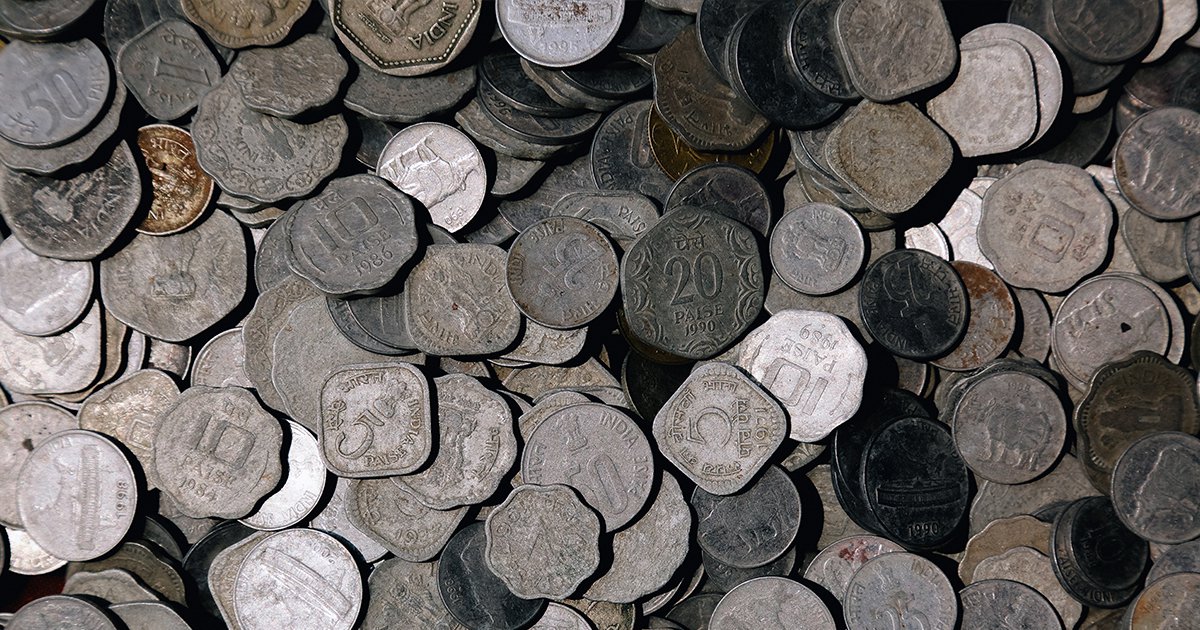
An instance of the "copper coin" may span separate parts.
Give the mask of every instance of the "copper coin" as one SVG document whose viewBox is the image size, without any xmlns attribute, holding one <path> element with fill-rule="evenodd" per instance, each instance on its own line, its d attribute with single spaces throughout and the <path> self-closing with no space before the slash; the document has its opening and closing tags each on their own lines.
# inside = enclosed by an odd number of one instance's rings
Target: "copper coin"
<svg viewBox="0 0 1200 630">
<path fill-rule="evenodd" d="M 964 261 L 956 261 L 951 264 L 960 276 L 967 291 L 969 317 L 966 331 L 961 341 L 949 354 L 932 362 L 935 366 L 954 371 L 967 371 L 977 369 L 1003 354 L 1008 347 L 1015 332 L 1017 316 L 1016 305 L 1012 293 L 1004 281 L 994 272 L 976 263 Z"/>
<path fill-rule="evenodd" d="M 148 215 L 136 229 L 140 233 L 152 235 L 169 235 L 185 230 L 196 222 L 204 213 L 213 197 L 215 184 L 213 180 L 198 164 L 192 136 L 187 130 L 167 124 L 151 124 L 138 129 L 137 143 L 152 180 L 152 200 Z"/>
<path fill-rule="evenodd" d="M 766 133 L 749 148 L 744 151 L 733 153 L 722 153 L 701 151 L 691 146 L 672 130 L 658 112 L 657 107 L 651 107 L 648 126 L 650 146 L 655 160 L 667 175 L 673 180 L 678 180 L 686 173 L 700 166 L 713 163 L 730 163 L 742 166 L 759 174 L 768 163 L 774 147 L 776 136 L 775 132 Z"/>
</svg>

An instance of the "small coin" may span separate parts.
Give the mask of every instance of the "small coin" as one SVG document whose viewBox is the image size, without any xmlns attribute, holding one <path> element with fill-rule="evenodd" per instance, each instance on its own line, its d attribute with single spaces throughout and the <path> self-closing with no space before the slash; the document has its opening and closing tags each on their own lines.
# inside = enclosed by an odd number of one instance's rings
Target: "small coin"
<svg viewBox="0 0 1200 630">
<path fill-rule="evenodd" d="M 56 260 L 40 256 L 30 251 L 16 238 L 10 237 L 0 242 L 0 285 L 6 289 L 0 297 L 0 319 L 21 334 L 40 336 L 59 334 L 75 324 L 85 313 L 91 304 L 94 275 L 91 263 Z"/>
<path fill-rule="evenodd" d="M 486 190 L 487 173 L 477 147 L 465 134 L 449 126 L 438 123 L 419 123 L 406 128 L 392 138 L 379 157 L 378 173 L 402 191 L 411 195 L 426 207 L 435 224 L 452 232 L 460 230 L 472 220 L 478 212 Z"/>
<path fill-rule="evenodd" d="M 40 337 L 23 335 L 0 320 L 0 343 L 5 351 L 0 356 L 0 382 L 11 392 L 26 394 L 49 394 L 75 392 L 87 388 L 97 380 L 103 358 L 103 343 L 106 314 L 102 313 L 100 302 L 95 301 L 81 320 L 60 334 Z"/>
<path fill-rule="evenodd" d="M 446 66 L 463 51 L 475 31 L 484 3 L 474 0 L 450 3 L 414 3 L 401 6 L 364 0 L 332 0 L 328 6 L 328 14 L 338 38 L 355 57 L 379 71 L 396 76 L 407 77 L 429 74 Z"/>
<path fill-rule="evenodd" d="M 38 545 L 54 556 L 71 561 L 86 561 L 105 555 L 120 543 L 132 524 L 138 499 L 137 483 L 128 460 L 118 447 L 106 438 L 90 431 L 71 430 L 57 433 L 36 447 L 23 464 L 17 483 L 17 502 L 23 527 Z"/>
<path fill-rule="evenodd" d="M 516 230 L 524 230 L 535 223 L 550 216 L 555 216 L 557 205 L 568 195 L 584 191 L 596 190 L 590 162 L 590 155 L 583 155 L 566 164 L 559 165 L 551 170 L 539 186 L 528 195 L 518 198 L 509 198 L 501 202 L 498 207 L 499 214 Z"/>
<path fill-rule="evenodd" d="M 415 123 L 439 112 L 446 111 L 459 103 L 476 84 L 476 70 L 474 65 L 449 72 L 417 77 L 397 77 L 380 72 L 365 64 L 359 63 L 354 77 L 347 86 L 344 101 L 347 108 L 377 120 L 404 123 Z M 368 166 L 376 164 L 377 158 L 369 161 Z M 393 132 L 388 134 L 387 140 L 391 138 Z"/>
<path fill-rule="evenodd" d="M 934 563 L 922 557 L 906 552 L 893 552 L 883 554 L 866 562 L 854 575 L 848 586 L 844 602 L 846 622 L 852 627 L 870 628 L 881 627 L 885 618 L 897 624 L 919 623 L 928 627 L 953 627 L 958 617 L 958 601 L 946 576 Z M 896 601 L 903 601 L 904 605 L 896 605 Z"/>
<path fill-rule="evenodd" d="M 962 623 L 964 627 L 984 627 L 998 619 L 1003 619 L 1008 623 L 1018 624 L 1022 628 L 1051 630 L 1062 627 L 1055 609 L 1047 599 L 1034 589 L 1021 583 L 1005 579 L 991 579 L 974 582 L 958 593 L 962 611 Z"/>
<path fill-rule="evenodd" d="M 803 576 L 806 581 L 812 582 L 824 588 L 839 602 L 845 603 L 846 591 L 854 574 L 867 562 L 883 554 L 904 551 L 903 547 L 885 538 L 864 535 L 844 538 L 833 543 L 820 552 L 816 556 L 805 570 Z"/>
<path fill-rule="evenodd" d="M 392 478 L 354 480 L 351 485 L 347 510 L 351 522 L 400 558 L 413 562 L 428 561 L 438 555 L 466 515 L 467 507 L 462 507 L 445 510 L 435 510 L 423 505 L 417 496 Z"/>
<path fill-rule="evenodd" d="M 1175 222 L 1156 221 L 1128 206 L 1120 213 L 1119 220 L 1121 235 L 1133 258 L 1139 272 L 1155 282 L 1170 284 L 1184 277 L 1187 271 L 1184 253 L 1185 233 L 1186 222 Z"/>
<path fill-rule="evenodd" d="M 289 420 L 284 425 L 285 451 L 283 482 L 272 492 L 248 515 L 241 519 L 241 523 L 260 530 L 277 530 L 292 526 L 306 519 L 316 507 L 324 492 L 327 474 L 316 438 L 298 423 Z"/>
<path fill-rule="evenodd" d="M 44 402 L 23 402 L 0 408 L 0 447 L 5 455 L 0 461 L 0 477 L 3 481 L 3 490 L 0 494 L 0 523 L 11 528 L 22 526 L 17 499 L 19 486 L 18 479 L 22 466 L 34 449 L 55 434 L 80 427 L 70 413 L 60 407 Z M 11 537 L 15 530 L 10 530 L 10 541 L 13 556 L 12 565 L 15 571 L 18 565 L 18 544 Z M 33 549 L 41 549 L 34 544 Z"/>
<path fill-rule="evenodd" d="M 106 435 L 116 440 L 133 454 L 145 475 L 148 489 L 155 489 L 157 485 L 155 474 L 153 441 L 158 429 L 160 415 L 174 404 L 179 395 L 179 387 L 167 374 L 155 369 L 135 371 L 95 392 L 86 399 L 78 410 L 79 427 Z"/>
<path fill-rule="evenodd" d="M 442 602 L 437 583 L 437 565 L 433 563 L 413 563 L 397 558 L 391 558 L 378 564 L 371 570 L 367 583 L 368 596 L 362 626 L 366 630 L 384 630 L 416 623 L 419 627 L 443 630 L 466 630 L 453 617 Z"/>
<path fill-rule="evenodd" d="M 1026 27 L 1011 23 L 992 23 L 976 28 L 963 36 L 961 43 L 971 43 L 996 40 L 1007 40 L 1019 44 L 1030 57 L 1033 64 L 1037 103 L 1037 129 L 1031 142 L 1037 142 L 1047 134 L 1050 128 L 1057 119 L 1064 97 L 1064 79 L 1062 65 L 1054 50 L 1046 40 Z"/>
<path fill-rule="evenodd" d="M 1146 577 L 1146 583 L 1150 584 L 1165 576 L 1177 573 L 1200 573 L 1200 549 L 1200 541 L 1193 541 L 1172 546 L 1155 559 Z"/>
<path fill-rule="evenodd" d="M 408 197 L 390 186 L 381 178 L 364 174 L 335 179 L 317 196 L 305 201 L 291 211 L 293 216 L 288 226 L 291 247 L 286 251 L 288 263 L 293 272 L 306 278 L 319 290 L 329 295 L 342 296 L 375 292 L 393 281 L 418 248 L 413 206 Z"/>
<path fill-rule="evenodd" d="M 893 0 L 877 3 L 860 0 L 849 0 L 842 3 L 835 16 L 834 27 L 839 48 L 843 53 L 847 71 L 855 88 L 867 99 L 883 102 L 896 100 L 938 84 L 950 76 L 958 63 L 958 51 L 941 3 L 930 0 L 915 2 Z M 896 27 L 898 18 L 905 25 Z"/>
<path fill-rule="evenodd" d="M 1159 432 L 1146 435 L 1129 445 L 1118 459 L 1112 473 L 1112 495 L 1114 508 L 1124 524 L 1140 537 L 1150 541 L 1165 544 L 1178 544 L 1200 537 L 1200 525 L 1189 506 L 1196 494 L 1191 485 L 1200 475 L 1200 440 L 1191 435 L 1176 432 Z"/>
<path fill-rule="evenodd" d="M 285 404 L 272 381 L 272 359 L 274 339 L 279 329 L 283 327 L 290 312 L 296 305 L 319 295 L 309 282 L 290 273 L 276 287 L 262 288 L 252 310 L 243 322 L 242 331 L 244 353 L 243 370 L 264 403 L 272 409 L 285 409 Z"/>
<path fill-rule="evenodd" d="M 975 579 L 974 574 L 977 567 L 990 558 L 1004 554 L 1013 549 L 1020 547 L 1028 547 L 1048 556 L 1050 552 L 1051 525 L 1027 514 L 994 519 L 977 534 L 973 535 L 968 541 L 958 568 L 959 575 L 965 584 L 972 583 Z"/>
<path fill-rule="evenodd" d="M 1157 220 L 1183 220 L 1200 212 L 1200 207 L 1195 200 L 1196 193 L 1195 184 L 1179 169 L 1179 165 L 1194 158 L 1200 147 L 1192 139 L 1193 130 L 1200 126 L 1200 114 L 1186 108 L 1159 108 L 1137 119 L 1122 134 L 1114 151 L 1114 172 L 1122 193 L 1136 209 Z"/>
<path fill-rule="evenodd" d="M 772 267 L 782 280 L 794 289 L 806 294 L 823 295 L 836 292 L 847 286 L 857 275 L 865 258 L 865 240 L 857 223 L 848 212 L 829 204 L 807 203 L 794 208 L 785 213 L 771 233 L 770 254 Z"/>
<path fill-rule="evenodd" d="M 615 109 L 596 128 L 591 148 L 591 164 L 596 185 L 603 190 L 631 190 L 660 201 L 665 200 L 673 181 L 659 165 L 651 151 L 649 136 L 649 116 L 653 105 L 651 100 L 630 102 Z"/>
<path fill-rule="evenodd" d="M 429 458 L 432 439 L 431 413 L 428 382 L 417 368 L 407 363 L 341 366 L 332 370 L 320 390 L 321 426 L 320 437 L 322 457 L 330 469 L 341 477 L 380 477 L 407 474 L 421 467 Z"/>
<path fill-rule="evenodd" d="M 192 25 L 180 19 L 164 16 L 168 19 L 147 22 L 148 28 L 136 34 L 117 50 L 116 65 L 122 80 L 146 112 L 156 119 L 166 121 L 179 119 L 195 109 L 203 95 L 215 86 L 221 77 L 221 65 L 209 48 L 205 40 Z M 120 3 L 111 2 L 105 4 L 109 7 Z M 117 43 L 109 39 L 110 47 Z"/>
<path fill-rule="evenodd" d="M 180 509 L 189 516 L 235 518 L 246 516 L 263 497 L 277 486 L 281 478 L 282 430 L 278 421 L 263 410 L 251 393 L 241 388 L 192 387 L 181 394 L 174 405 L 162 414 L 159 428 L 153 439 L 156 476 L 162 490 L 178 503 Z"/>
<path fill-rule="evenodd" d="M 209 206 L 216 184 L 200 167 L 196 159 L 195 148 L 191 135 L 186 130 L 169 125 L 155 124 L 138 129 L 138 145 L 141 155 L 151 175 L 152 185 L 151 206 L 147 216 L 137 228 L 140 233 L 160 236 L 177 233 L 195 224 Z"/>
<path fill-rule="evenodd" d="M 769 466 L 759 478 L 739 493 L 725 496 L 709 494 L 700 487 L 694 491 L 690 502 L 697 515 L 697 541 L 703 550 L 721 562 L 737 568 L 749 568 L 766 564 L 783 554 L 794 542 L 801 518 L 801 505 L 795 485 L 785 472 L 776 466 Z M 754 536 L 755 545 L 745 545 L 746 535 Z"/>
<path fill-rule="evenodd" d="M 340 86 L 349 69 L 347 62 L 343 59 L 332 41 L 322 36 L 309 34 L 284 46 L 269 48 L 254 48 L 241 52 L 229 70 L 230 79 L 238 86 L 246 106 L 261 113 L 287 118 L 295 118 L 328 104 L 338 95 Z"/>
<path fill-rule="evenodd" d="M 235 49 L 253 46 L 270 46 L 278 43 L 286 37 L 294 25 L 309 8 L 310 0 L 252 0 L 245 2 L 241 0 L 181 0 L 182 13 L 193 23 L 201 27 L 212 40 L 220 45 Z"/>
<path fill-rule="evenodd" d="M 6 628 L 14 630 L 35 630 L 52 627 L 65 628 L 87 628 L 91 630 L 116 630 L 117 627 L 102 607 L 85 599 L 67 595 L 50 595 L 36 599 L 20 608 L 6 624 Z"/>
<path fill-rule="evenodd" d="M 224 212 L 214 212 L 189 230 L 167 236 L 139 234 L 114 255 L 103 260 L 100 267 L 100 287 L 103 300 L 114 316 L 134 329 L 159 339 L 176 342 L 189 340 L 215 324 L 231 312 L 243 299 L 246 289 L 245 268 L 247 257 L 245 236 L 239 223 Z"/>
<path fill-rule="evenodd" d="M 596 125 L 603 115 L 598 112 L 573 113 L 569 116 L 549 117 L 532 114 L 515 107 L 487 82 L 480 82 L 477 92 L 477 97 L 485 112 L 508 133 L 527 142 L 549 145 L 563 145 L 581 141 Z"/>
<path fill-rule="evenodd" d="M 8 529 L 5 533 L 8 540 L 8 569 L 13 574 L 30 576 L 43 575 L 56 571 L 66 565 L 67 561 L 53 556 L 37 545 L 29 534 L 19 529 Z M 15 492 L 11 495 L 15 506 Z"/>
<path fill-rule="evenodd" d="M 548 217 L 523 231 L 512 244 L 508 254 L 506 279 L 508 288 L 516 304 L 526 316 L 545 326 L 568 329 L 584 326 L 606 310 L 615 295 L 618 283 L 618 260 L 611 244 L 599 229 L 584 220 L 565 216 Z"/>
<path fill-rule="evenodd" d="M 872 336 L 887 349 L 898 356 L 916 359 L 927 359 L 947 354 L 962 337 L 967 327 L 969 301 L 962 279 L 950 264 L 927 252 L 916 250 L 898 250 L 886 254 L 869 265 L 860 283 L 858 291 L 862 319 Z"/>
<path fill-rule="evenodd" d="M 410 273 L 405 284 L 405 307 L 408 325 L 414 344 L 423 351 L 438 355 L 480 355 L 501 352 L 517 340 L 520 324 L 520 314 L 503 281 L 507 254 L 497 246 L 470 244 L 433 245 L 426 248 L 424 256 Z"/>
<path fill-rule="evenodd" d="M 484 523 L 474 523 L 460 530 L 452 537 L 437 564 L 437 586 L 443 603 L 458 622 L 470 628 L 489 627 L 498 630 L 515 630 L 526 626 L 539 616 L 543 608 L 544 599 L 524 599 L 514 595 L 500 578 L 489 568 L 485 558 L 487 543 Z"/>
<path fill-rule="evenodd" d="M 350 517 L 353 507 L 353 487 L 354 483 L 352 479 L 334 476 L 335 483 L 333 493 L 326 492 L 327 498 L 325 505 L 309 520 L 309 527 L 331 534 L 350 548 L 356 556 L 369 563 L 377 562 L 389 552 L 373 535 L 362 529 Z"/>
<path fill-rule="evenodd" d="M 82 39 L 64 43 L 32 43 L 21 40 L 12 41 L 0 53 L 0 75 L 4 76 L 7 90 L 0 102 L 0 110 L 5 114 L 0 122 L 0 135 L 12 142 L 29 147 L 49 147 L 59 145 L 81 134 L 100 114 L 109 99 L 112 76 L 104 53 L 90 40 Z"/>
<path fill-rule="evenodd" d="M 292 529 L 272 534 L 255 545 L 242 563 L 235 580 L 234 595 L 237 623 L 244 629 L 308 626 L 333 630 L 353 628 L 363 601 L 363 584 L 355 560 L 347 548 L 332 536 L 313 529 Z"/>
<path fill-rule="evenodd" d="M 624 15 L 625 3 L 617 0 L 590 0 L 570 8 L 512 0 L 496 0 L 497 23 L 504 38 L 519 55 L 539 65 L 554 68 L 577 65 L 597 55 L 609 45 L 616 36 Z"/>
</svg>

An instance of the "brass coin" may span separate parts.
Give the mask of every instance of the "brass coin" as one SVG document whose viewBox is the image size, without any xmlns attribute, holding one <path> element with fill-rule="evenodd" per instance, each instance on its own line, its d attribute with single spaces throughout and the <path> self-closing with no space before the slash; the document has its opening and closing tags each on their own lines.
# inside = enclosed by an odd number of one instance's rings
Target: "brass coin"
<svg viewBox="0 0 1200 630">
<path fill-rule="evenodd" d="M 686 173 L 700 166 L 713 163 L 730 163 L 742 166 L 756 173 L 760 173 L 770 160 L 775 144 L 776 132 L 771 131 L 763 135 L 747 150 L 735 153 L 722 153 L 701 151 L 689 145 L 679 136 L 673 132 L 659 113 L 656 107 L 651 107 L 648 126 L 650 146 L 655 160 L 672 180 L 677 180 Z"/>
<path fill-rule="evenodd" d="M 159 236 L 177 233 L 193 225 L 204 213 L 214 196 L 214 180 L 198 164 L 192 134 L 181 128 L 164 124 L 151 124 L 138 129 L 137 143 L 152 180 L 152 198 L 149 213 L 136 229 L 140 233 Z"/>
</svg>

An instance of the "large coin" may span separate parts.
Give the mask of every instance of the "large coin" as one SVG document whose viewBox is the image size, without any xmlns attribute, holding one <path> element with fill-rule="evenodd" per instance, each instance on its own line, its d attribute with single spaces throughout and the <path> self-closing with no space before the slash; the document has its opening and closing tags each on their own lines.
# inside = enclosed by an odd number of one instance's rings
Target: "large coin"
<svg viewBox="0 0 1200 630">
<path fill-rule="evenodd" d="M 4 76 L 6 88 L 0 102 L 0 136 L 18 144 L 31 147 L 47 147 L 61 144 L 81 134 L 99 115 L 109 98 L 112 75 L 103 52 L 89 40 L 84 39 L 66 43 L 31 43 L 19 40 L 10 43 L 0 53 L 0 76 Z"/>
<path fill-rule="evenodd" d="M 129 461 L 116 445 L 103 436 L 89 431 L 73 430 L 58 433 L 33 450 L 23 466 L 18 480 L 17 499 L 24 530 L 46 551 L 64 560 L 85 561 L 105 555 L 122 541 L 133 522 L 138 500 L 137 483 Z"/>
<path fill-rule="evenodd" d="M 933 562 L 911 553 L 894 552 L 883 554 L 865 563 L 849 582 L 845 602 L 845 618 L 850 627 L 870 630 L 900 627 L 953 628 L 958 616 L 958 601 L 947 577 Z"/>
<path fill-rule="evenodd" d="M 158 429 L 160 415 L 174 404 L 179 394 L 179 387 L 168 375 L 158 370 L 148 369 L 136 371 L 95 392 L 86 399 L 78 411 L 79 426 L 83 429 L 99 432 L 115 439 L 135 457 L 146 477 L 147 489 L 155 489 L 157 485 L 155 475 L 153 439 Z"/>
<path fill-rule="evenodd" d="M 498 247 L 489 245 L 458 244 L 454 245 L 433 245 L 426 248 L 424 256 L 410 273 L 405 284 L 405 307 L 409 331 L 416 346 L 423 351 L 439 355 L 476 355 L 496 353 L 506 349 L 517 339 L 520 326 L 520 314 L 505 286 L 504 278 L 506 253 Z"/>
<path fill-rule="evenodd" d="M 848 73 L 856 90 L 869 99 L 883 102 L 896 100 L 940 83 L 951 75 L 957 65 L 958 51 L 942 5 L 935 0 L 846 0 L 837 11 L 834 27 L 839 47 L 843 54 Z"/>
<path fill-rule="evenodd" d="M 285 627 L 348 630 L 354 626 L 363 600 L 362 579 L 353 556 L 343 544 L 328 534 L 310 529 L 293 529 L 272 534 L 254 546 L 241 564 L 234 586 L 237 624 L 244 630 L 250 630 Z"/>
<path fill-rule="evenodd" d="M 1114 151 L 1113 167 L 1121 192 L 1136 209 L 1157 220 L 1170 221 L 1185 219 L 1200 212 L 1200 205 L 1196 182 L 1186 174 L 1182 166 L 1196 159 L 1200 146 L 1193 136 L 1200 128 L 1200 114 L 1188 109 L 1171 107 L 1157 109 L 1135 120 L 1122 134 Z"/>
<path fill-rule="evenodd" d="M 278 43 L 286 37 L 293 26 L 309 8 L 310 0 L 181 0 L 182 12 L 192 22 L 200 26 L 213 41 L 229 48 L 243 48 L 253 46 L 270 46 Z"/>
<path fill-rule="evenodd" d="M 899 356 L 916 359 L 927 359 L 947 354 L 963 336 L 968 322 L 968 296 L 959 275 L 949 264 L 930 253 L 918 250 L 898 250 L 886 254 L 868 267 L 859 286 L 859 303 L 863 321 L 873 337 L 888 350 Z"/>
<path fill-rule="evenodd" d="M 966 464 L 979 476 L 999 483 L 1014 484 L 1030 481 L 1050 469 L 1057 461 L 1067 435 L 1067 417 L 1057 392 L 1040 378 L 1018 371 L 995 372 L 968 386 L 954 407 L 953 432 L 955 443 Z"/>
<path fill-rule="evenodd" d="M 89 263 L 57 260 L 40 256 L 30 251 L 16 238 L 8 238 L 0 242 L 0 284 L 5 290 L 0 296 L 0 319 L 22 334 L 40 336 L 57 334 L 67 329 L 84 315 L 91 303 L 94 280 L 93 266 Z"/>
<path fill-rule="evenodd" d="M 528 2 L 523 0 L 496 0 L 497 21 L 504 38 L 519 55 L 543 67 L 563 67 L 577 65 L 599 54 L 615 37 L 621 25 L 626 3 L 619 0 L 586 0 L 567 7 L 551 3 Z"/>
<path fill-rule="evenodd" d="M 411 125 L 395 135 L 380 154 L 377 173 L 402 191 L 411 195 L 424 205 L 434 224 L 453 232 L 460 230 L 469 223 L 479 211 L 487 189 L 487 172 L 478 149 L 467 135 L 445 124 L 428 122 Z"/>
<path fill-rule="evenodd" d="M 417 368 L 407 363 L 338 366 L 329 375 L 321 389 L 321 432 L 322 456 L 328 467 L 341 477 L 380 477 L 406 474 L 422 466 L 429 457 L 432 439 L 431 415 L 428 382 Z"/>
<path fill-rule="evenodd" d="M 23 402 L 0 408 L 0 460 L 0 524 L 9 527 L 19 527 L 21 523 L 17 500 L 19 474 L 22 466 L 34 449 L 53 435 L 67 430 L 80 428 L 78 423 L 70 413 L 60 407 L 44 402 Z M 16 566 L 17 543 L 13 540 L 9 540 L 14 556 L 13 566 Z"/>
<path fill-rule="evenodd" d="M 618 283 L 618 260 L 611 244 L 599 229 L 585 220 L 564 216 L 554 216 L 535 224 L 522 232 L 510 247 L 507 264 L 507 285 L 517 306 L 530 318 L 546 326 L 562 329 L 582 327 L 605 311 L 615 295 Z"/>
<path fill-rule="evenodd" d="M 460 2 L 409 2 L 401 4 L 368 0 L 331 0 L 328 5 L 330 19 L 341 42 L 359 59 L 377 70 L 393 75 L 405 77 L 429 74 L 447 65 L 465 48 L 476 28 L 483 3 L 478 0 L 468 0 Z"/>
</svg>

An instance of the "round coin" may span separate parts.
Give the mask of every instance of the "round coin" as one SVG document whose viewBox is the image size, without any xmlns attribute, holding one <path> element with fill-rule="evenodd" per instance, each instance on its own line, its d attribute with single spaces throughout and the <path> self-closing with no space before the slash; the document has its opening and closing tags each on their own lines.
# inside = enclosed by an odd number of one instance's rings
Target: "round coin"
<svg viewBox="0 0 1200 630">
<path fill-rule="evenodd" d="M 615 295 L 618 283 L 618 260 L 612 245 L 599 229 L 583 219 L 556 215 L 543 220 L 522 231 L 509 249 L 506 276 L 508 288 L 516 304 L 524 314 L 539 323 L 553 328 L 566 329 L 584 326 L 605 311 Z"/>
<path fill-rule="evenodd" d="M 1012 484 L 1024 483 L 1038 477 L 1053 466 L 1062 450 L 1067 432 L 1067 417 L 1057 392 L 1043 380 L 1024 372 L 1006 371 L 988 375 L 968 386 L 954 407 L 953 434 L 957 448 L 967 466 L 979 476 L 999 483 Z"/>
<path fill-rule="evenodd" d="M 946 355 L 964 335 L 968 321 L 968 295 L 960 277 L 951 265 L 932 254 L 919 250 L 895 250 L 884 255 L 869 265 L 859 285 L 859 303 L 863 321 L 873 337 L 890 352 L 903 357 L 921 360 Z"/>
<path fill-rule="evenodd" d="M 195 148 L 191 134 L 185 130 L 171 125 L 155 124 L 138 129 L 137 143 L 144 162 L 151 175 L 152 185 L 151 206 L 147 216 L 137 228 L 141 234 L 166 235 L 182 231 L 193 225 L 203 214 L 212 199 L 215 183 L 200 167 L 196 159 Z"/>
<path fill-rule="evenodd" d="M 343 544 L 329 534 L 311 529 L 292 529 L 270 535 L 254 546 L 242 562 L 234 584 L 234 596 L 238 626 L 246 630 L 263 628 L 300 627 L 333 630 L 353 628 L 364 598 L 362 579 L 353 556 Z"/>
<path fill-rule="evenodd" d="M 0 295 L 0 319 L 21 334 L 38 336 L 53 335 L 68 329 L 84 315 L 91 303 L 94 280 L 93 266 L 89 263 L 66 261 L 42 257 L 30 251 L 14 236 L 0 241 L 0 285 L 5 289 Z"/>
<path fill-rule="evenodd" d="M 950 353 L 931 361 L 936 367 L 956 371 L 967 371 L 979 368 L 1002 355 L 1007 349 L 1015 333 L 1017 322 L 1017 305 L 1007 285 L 992 271 L 980 265 L 965 261 L 955 261 L 950 264 L 958 274 L 966 290 L 968 299 L 968 320 L 966 330 L 960 342 Z"/>
<path fill-rule="evenodd" d="M 769 466 L 758 479 L 738 493 L 724 496 L 711 494 L 699 487 L 694 490 L 690 502 L 697 516 L 696 538 L 702 550 L 723 563 L 738 568 L 750 568 L 764 565 L 782 555 L 794 542 L 801 519 L 800 497 L 795 485 L 785 472 L 777 466 Z"/>
<path fill-rule="evenodd" d="M 557 68 L 577 65 L 599 54 L 615 38 L 624 16 L 625 2 L 618 0 L 587 0 L 568 6 L 551 3 L 528 2 L 523 0 L 497 0 L 495 4 L 497 23 L 504 38 L 519 55 L 543 67 Z"/>
<path fill-rule="evenodd" d="M 133 522 L 138 496 L 137 482 L 128 459 L 114 443 L 99 434 L 82 430 L 71 430 L 57 433 L 33 450 L 22 466 L 17 489 L 17 500 L 23 527 L 39 546 L 58 558 L 71 561 L 86 561 L 105 555 L 121 542 Z"/>
<path fill-rule="evenodd" d="M 38 630 L 46 628 L 77 628 L 91 630 L 117 630 L 117 626 L 101 607 L 84 598 L 65 595 L 50 595 L 36 599 L 20 608 L 7 622 L 5 627 L 12 630 Z"/>
<path fill-rule="evenodd" d="M 478 213 L 487 190 L 487 171 L 478 149 L 468 136 L 454 128 L 440 123 L 427 122 L 412 125 L 400 131 L 388 142 L 380 156 L 377 170 L 378 174 L 402 191 L 416 198 L 426 208 L 434 224 L 451 232 L 456 232 L 466 226 Z"/>
<path fill-rule="evenodd" d="M 786 630 L 833 630 L 836 626 L 832 614 L 816 593 L 796 581 L 782 577 L 760 577 L 742 583 L 727 593 L 720 601 L 714 610 L 708 627 L 712 630 L 737 630 L 749 626 Z"/>
<path fill-rule="evenodd" d="M 818 203 L 806 203 L 786 212 L 771 232 L 769 249 L 772 267 L 782 280 L 795 290 L 809 295 L 824 295 L 838 291 L 845 287 L 857 276 L 865 257 L 865 240 L 857 222 L 845 211 L 835 206 Z"/>
<path fill-rule="evenodd" d="M 458 622 L 470 628 L 488 627 L 497 630 L 515 630 L 525 627 L 538 617 L 543 608 L 544 600 L 520 598 L 512 593 L 501 579 L 492 572 L 485 560 L 487 541 L 484 523 L 474 523 L 460 530 L 450 539 L 437 564 L 437 583 L 442 602 Z"/>
<path fill-rule="evenodd" d="M 894 552 L 883 554 L 867 562 L 855 573 L 848 586 L 845 601 L 845 619 L 850 627 L 875 630 L 891 627 L 910 627 L 914 624 L 929 628 L 953 628 L 958 618 L 958 601 L 947 577 L 933 562 L 911 553 Z"/>
<path fill-rule="evenodd" d="M 64 43 L 32 43 L 20 40 L 13 41 L 0 51 L 0 76 L 4 76 L 6 89 L 0 100 L 0 136 L 20 145 L 31 147 L 48 147 L 61 144 L 81 134 L 99 115 L 108 102 L 112 78 L 108 62 L 100 48 L 89 40 L 82 39 Z"/>
<path fill-rule="evenodd" d="M 1157 220 L 1168 221 L 1182 220 L 1200 213 L 1200 191 L 1194 178 L 1190 178 L 1180 166 L 1194 160 L 1200 151 L 1200 142 L 1194 138 L 1200 128 L 1200 113 L 1185 108 L 1165 107 L 1156 109 L 1138 118 L 1122 133 L 1114 150 L 1113 166 L 1116 180 L 1122 194 L 1137 210 Z"/>
<path fill-rule="evenodd" d="M 1122 524 L 1108 498 L 1092 496 L 1075 501 L 1055 518 L 1052 536 L 1052 552 L 1053 570 L 1062 586 L 1078 601 L 1088 606 L 1106 608 L 1118 607 L 1131 599 L 1139 591 L 1140 580 L 1149 559 L 1148 544 Z"/>
<path fill-rule="evenodd" d="M 836 541 L 817 554 L 803 573 L 803 578 L 824 588 L 839 602 L 844 602 L 846 591 L 854 574 L 867 562 L 885 553 L 902 552 L 904 548 L 888 539 L 875 536 L 853 536 Z"/>
<path fill-rule="evenodd" d="M 1200 488 L 1192 487 L 1200 478 L 1200 439 L 1182 432 L 1157 432 L 1146 435 L 1128 446 L 1117 461 L 1112 473 L 1112 491 L 1113 505 L 1122 522 L 1141 538 L 1162 544 L 1178 544 L 1200 537 L 1200 523 L 1195 504 Z"/>
<path fill-rule="evenodd" d="M 292 526 L 306 519 L 318 504 L 326 486 L 327 474 L 316 438 L 298 423 L 288 420 L 284 426 L 286 455 L 283 481 L 277 489 L 269 494 L 250 514 L 241 519 L 241 523 L 260 530 L 277 530 Z"/>
</svg>

